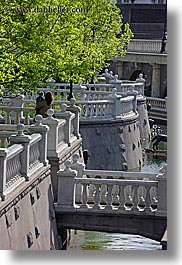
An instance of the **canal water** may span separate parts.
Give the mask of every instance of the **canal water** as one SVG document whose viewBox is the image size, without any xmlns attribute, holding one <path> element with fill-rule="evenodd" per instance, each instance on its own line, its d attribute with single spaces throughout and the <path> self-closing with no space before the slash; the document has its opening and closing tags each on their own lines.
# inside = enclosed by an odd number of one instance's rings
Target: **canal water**
<svg viewBox="0 0 182 265">
<path fill-rule="evenodd" d="M 69 250 L 161 250 L 162 248 L 159 242 L 137 235 L 122 234 L 112 233 L 97 232 L 87 231 L 76 231 L 72 241 L 68 249 Z M 166 162 L 167 156 L 154 156 L 151 154 L 146 154 L 144 158 L 144 165 L 140 171 L 145 172 L 158 173 L 160 169 Z M 160 143 L 159 149 L 167 149 L 167 143 Z"/>
</svg>

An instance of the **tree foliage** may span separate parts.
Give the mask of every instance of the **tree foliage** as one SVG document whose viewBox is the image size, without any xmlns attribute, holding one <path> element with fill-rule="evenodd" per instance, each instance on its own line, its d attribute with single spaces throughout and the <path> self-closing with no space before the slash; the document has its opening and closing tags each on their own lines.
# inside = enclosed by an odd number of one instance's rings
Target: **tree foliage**
<svg viewBox="0 0 182 265">
<path fill-rule="evenodd" d="M 123 56 L 125 53 L 132 34 L 128 24 L 124 25 L 124 31 L 122 32 L 122 17 L 119 10 L 111 0 L 38 0 L 1 0 L 0 11 L 0 82 L 1 88 L 9 88 L 12 90 L 34 90 L 40 81 L 44 81 L 51 76 L 58 81 L 69 82 L 71 78 L 74 82 L 79 82 L 86 79 L 89 80 L 96 70 L 99 71 L 106 65 L 106 61 L 115 56 Z M 121 37 L 117 38 L 117 34 L 121 33 Z"/>
</svg>

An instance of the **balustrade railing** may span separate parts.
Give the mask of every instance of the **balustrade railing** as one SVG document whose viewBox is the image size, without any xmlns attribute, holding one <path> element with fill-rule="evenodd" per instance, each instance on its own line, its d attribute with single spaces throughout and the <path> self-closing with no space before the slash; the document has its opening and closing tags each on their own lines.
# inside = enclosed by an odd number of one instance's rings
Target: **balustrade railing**
<svg viewBox="0 0 182 265">
<path fill-rule="evenodd" d="M 133 113 L 134 109 L 133 104 L 133 100 L 134 100 L 132 96 L 129 96 L 125 98 L 121 98 L 120 100 L 121 104 L 120 102 L 121 106 L 121 115 L 130 115 L 128 114 Z"/>
<path fill-rule="evenodd" d="M 15 144 L 15 145 L 9 147 L 8 149 L 6 165 L 6 185 L 5 183 L 6 188 L 8 188 L 19 179 L 21 178 L 21 156 L 23 149 L 23 145 L 19 144 Z"/>
<path fill-rule="evenodd" d="M 134 52 L 149 53 L 160 53 L 161 50 L 162 40 L 152 40 L 136 39 L 132 39 L 128 46 L 127 52 L 133 51 Z M 167 41 L 166 43 L 166 53 L 167 51 Z"/>
<path fill-rule="evenodd" d="M 157 193 L 155 198 L 152 194 L 152 189 L 155 188 L 157 189 L 157 181 L 134 180 L 108 179 L 93 179 L 75 178 L 75 185 L 80 184 L 82 187 L 81 203 L 75 203 L 77 207 L 81 208 L 105 210 L 122 210 L 124 211 L 129 210 L 142 211 L 140 210 L 147 211 L 151 211 L 157 208 Z"/>
<path fill-rule="evenodd" d="M 147 103 L 151 105 L 152 107 L 153 108 L 161 110 L 166 110 L 167 108 L 167 101 L 166 99 L 158 98 L 151 97 L 147 97 Z"/>
<path fill-rule="evenodd" d="M 80 101 L 76 102 L 77 105 L 81 107 L 81 111 L 80 118 L 84 120 L 85 119 L 97 119 L 112 118 L 113 116 L 112 107 L 113 109 L 114 101 L 112 100 L 94 100 L 90 101 Z"/>
<path fill-rule="evenodd" d="M 65 170 L 60 170 L 58 173 L 58 206 L 65 210 L 72 209 L 76 209 L 77 211 L 80 209 L 86 209 L 87 211 L 94 210 L 102 211 L 104 210 L 122 211 L 128 213 L 138 212 L 139 214 L 145 212 L 149 214 L 157 210 L 159 214 L 166 215 L 167 207 L 166 197 L 167 195 L 167 172 L 165 167 L 161 169 L 159 173 L 157 174 L 138 172 L 107 171 L 101 170 L 85 170 L 84 165 L 78 162 L 79 155 L 74 155 L 73 162 L 69 161 L 65 161 Z"/>
<path fill-rule="evenodd" d="M 5 120 L 5 123 L 8 124 L 19 124 L 23 119 L 24 124 L 28 125 L 30 123 L 30 119 L 31 115 L 33 117 L 35 112 L 35 108 L 21 107 L 8 106 L 4 106 L 0 105 L 0 109 L 1 113 L 0 120 Z"/>
<path fill-rule="evenodd" d="M 79 115 L 81 120 L 103 119 L 107 119 L 114 118 L 117 116 L 131 114 L 134 110 L 133 100 L 134 100 L 132 96 L 127 96 L 123 97 L 116 94 L 116 89 L 112 93 L 106 92 L 99 92 L 91 91 L 87 94 L 91 100 L 75 101 L 74 106 L 80 106 L 81 110 Z M 18 124 L 22 122 L 26 125 L 28 125 L 32 122 L 35 115 L 35 108 L 31 107 L 20 107 L 4 106 L 0 106 L 0 110 L 4 112 L 0 119 L 2 123 L 11 124 Z M 63 105 L 66 103 L 68 108 L 72 105 L 69 101 L 65 101 L 55 100 L 53 103 L 53 107 L 55 111 L 55 114 L 57 118 L 67 119 L 65 114 L 63 114 L 61 107 Z M 94 100 L 94 97 L 97 97 L 98 95 L 102 95 L 102 97 L 108 99 L 99 100 L 101 99 Z M 28 102 L 32 104 L 32 100 L 24 100 L 22 104 L 28 104 Z M 16 116 L 12 115 L 12 113 L 16 113 Z"/>
<path fill-rule="evenodd" d="M 29 156 L 29 171 L 34 170 L 34 169 L 39 162 L 40 152 L 39 147 L 39 143 L 42 138 L 41 134 L 33 134 L 32 133 L 30 142 L 29 145 L 30 143 Z"/>
<path fill-rule="evenodd" d="M 115 117 L 115 114 L 111 111 L 119 107 L 113 107 L 113 102 L 109 99 L 113 99 L 113 96 L 117 94 L 118 95 L 126 98 L 128 91 L 134 90 L 138 92 L 139 95 L 143 95 L 144 87 L 143 77 L 139 78 L 135 81 L 128 82 L 117 80 L 117 76 L 115 76 L 115 79 L 113 79 L 111 84 L 83 84 L 85 85 L 75 84 L 73 87 L 73 93 L 77 101 L 77 105 L 81 106 L 81 119 L 102 118 L 106 118 Z M 3 98 L 0 107 L 0 121 L 9 124 L 18 124 L 22 122 L 26 125 L 30 124 L 35 114 L 35 108 L 37 93 L 39 91 L 52 91 L 53 95 L 54 95 L 53 108 L 57 111 L 61 109 L 61 104 L 65 103 L 69 105 L 71 103 L 67 99 L 69 92 L 69 84 L 49 83 L 47 87 L 38 89 L 37 92 L 29 93 L 25 93 L 25 95 L 17 95 L 17 97 L 12 96 L 12 94 L 10 98 Z M 117 115 L 126 114 L 127 108 L 131 109 L 131 103 L 128 101 L 127 103 L 125 99 L 120 102 L 124 105 L 121 107 L 122 113 L 117 113 Z"/>
<path fill-rule="evenodd" d="M 48 165 L 47 158 L 47 138 L 46 136 L 48 128 L 42 125 L 40 126 L 35 125 L 30 128 L 27 127 L 26 129 L 35 132 L 39 132 L 40 133 L 24 134 L 25 126 L 22 124 L 18 124 L 15 132 L 15 125 L 3 125 L 1 126 L 11 130 L 6 132 L 4 131 L 0 131 L 0 138 L 2 144 L 0 148 L 0 199 L 4 200 L 7 194 L 15 189 L 19 185 L 26 180 L 26 181 L 30 179 L 33 173 L 34 173 L 43 166 Z"/>
</svg>

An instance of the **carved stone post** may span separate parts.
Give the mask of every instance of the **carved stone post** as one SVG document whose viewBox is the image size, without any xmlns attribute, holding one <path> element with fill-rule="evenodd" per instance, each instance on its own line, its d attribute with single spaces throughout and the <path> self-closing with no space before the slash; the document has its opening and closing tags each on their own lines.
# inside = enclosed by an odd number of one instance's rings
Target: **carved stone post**
<svg viewBox="0 0 182 265">
<path fill-rule="evenodd" d="M 106 70 L 105 68 L 105 72 L 101 75 L 104 76 L 106 80 L 106 84 L 109 84 L 109 81 L 110 75 L 107 68 Z"/>
<path fill-rule="evenodd" d="M 47 138 L 49 127 L 47 125 L 43 125 L 42 123 L 43 117 L 40 115 L 36 115 L 35 120 L 36 120 L 36 124 L 29 127 L 29 131 L 32 133 L 40 133 L 42 136 L 42 138 L 40 142 L 39 141 L 40 154 L 39 158 L 42 163 L 46 166 L 48 165 L 47 154 L 47 142 L 48 136 Z"/>
<path fill-rule="evenodd" d="M 110 84 L 113 84 L 115 88 L 116 88 L 118 92 L 121 92 L 121 88 L 122 80 L 118 80 L 118 75 L 115 75 L 113 79 L 111 79 Z"/>
<path fill-rule="evenodd" d="M 22 144 L 24 146 L 24 150 L 22 152 L 20 158 L 21 156 L 21 173 L 22 177 L 23 177 L 27 180 L 29 180 L 30 176 L 29 169 L 29 160 L 30 154 L 29 156 L 30 145 L 29 145 L 31 138 L 31 136 L 27 135 L 26 136 L 23 132 L 25 128 L 26 127 L 22 124 L 18 124 L 17 127 L 17 131 L 18 131 L 17 135 L 12 135 L 10 138 L 11 145 L 12 144 Z"/>
<path fill-rule="evenodd" d="M 78 87 L 74 87 L 74 89 L 73 93 L 75 98 L 80 97 L 81 94 L 81 100 L 85 100 L 85 95 L 84 91 L 86 90 L 86 86 L 81 86 L 83 85 L 79 84 Z M 71 102 L 71 99 L 70 100 Z"/>
<path fill-rule="evenodd" d="M 81 108 L 80 107 L 75 105 L 76 101 L 76 100 L 77 99 L 74 98 L 70 99 L 70 106 L 67 107 L 67 111 L 70 111 L 75 114 L 75 118 L 73 120 L 73 133 L 77 138 L 78 140 L 81 137 L 79 131 L 79 118 L 81 110 Z"/>
<path fill-rule="evenodd" d="M 6 173 L 7 159 L 8 149 L 6 148 L 0 148 L 0 200 L 5 200 L 5 195 L 6 185 L 5 187 L 6 181 Z"/>
<path fill-rule="evenodd" d="M 67 111 L 67 104 L 61 104 L 61 111 L 55 113 L 56 117 L 56 118 L 61 119 L 65 119 L 66 121 L 66 123 L 64 127 L 65 131 L 64 129 L 65 137 L 65 142 L 69 145 L 67 146 L 71 146 L 72 126 L 72 121 L 75 117 L 75 114 L 70 112 L 71 111 Z"/>
<path fill-rule="evenodd" d="M 117 95 L 117 90 L 115 87 L 112 91 L 112 93 L 109 97 L 109 99 L 114 100 L 114 104 L 112 110 L 112 116 L 115 118 L 119 117 L 121 114 L 121 103 L 120 99 L 121 101 L 121 96 L 119 95 Z"/>
<path fill-rule="evenodd" d="M 44 125 L 48 125 L 49 129 L 48 131 L 47 148 L 47 153 L 48 157 L 56 157 L 59 146 L 60 143 L 64 141 L 64 126 L 66 123 L 66 121 L 62 119 L 61 120 L 53 118 L 54 111 L 53 109 L 49 109 L 47 112 L 47 113 L 49 117 L 42 120 L 42 122 Z"/>
<path fill-rule="evenodd" d="M 137 97 L 138 93 L 135 89 L 134 85 L 132 85 L 131 84 L 130 89 L 127 93 L 128 96 L 133 96 L 134 98 L 132 104 L 133 102 L 133 110 L 137 115 Z"/>
<path fill-rule="evenodd" d="M 65 165 L 65 169 L 63 171 L 59 170 L 57 174 L 58 180 L 58 201 L 57 199 L 58 206 L 60 206 L 69 209 L 67 208 L 72 208 L 74 207 L 75 195 L 75 182 L 74 180 L 77 175 L 77 172 L 71 169 L 71 161 L 67 160 L 64 164 Z"/>
<path fill-rule="evenodd" d="M 21 108 L 23 107 L 23 103 L 24 95 L 19 95 L 16 97 L 11 98 L 11 106 L 14 107 L 21 107 Z M 16 116 L 15 112 L 12 112 L 12 119 L 15 120 Z M 23 112 L 21 111 L 20 115 L 20 119 L 23 119 Z"/>
<path fill-rule="evenodd" d="M 156 213 L 157 214 L 161 216 L 162 215 L 166 216 L 167 214 L 167 164 L 165 164 L 161 169 L 159 173 L 156 177 L 156 180 L 158 180 L 158 205 Z"/>
<path fill-rule="evenodd" d="M 77 177 L 79 178 L 83 178 L 83 172 L 85 169 L 85 165 L 82 163 L 81 163 L 78 161 L 80 157 L 78 154 L 74 154 L 72 157 L 73 163 L 72 161 L 71 168 L 72 169 L 77 171 Z M 81 202 L 81 195 L 82 189 L 81 184 L 77 184 L 76 186 L 75 197 L 75 201 L 77 202 Z"/>
<path fill-rule="evenodd" d="M 136 80 L 137 83 L 142 83 L 143 84 L 141 88 L 141 95 L 145 96 L 144 95 L 144 89 L 146 80 L 143 78 L 143 74 L 141 73 L 140 73 L 138 78 Z M 140 95 L 140 90 L 139 93 Z"/>
</svg>

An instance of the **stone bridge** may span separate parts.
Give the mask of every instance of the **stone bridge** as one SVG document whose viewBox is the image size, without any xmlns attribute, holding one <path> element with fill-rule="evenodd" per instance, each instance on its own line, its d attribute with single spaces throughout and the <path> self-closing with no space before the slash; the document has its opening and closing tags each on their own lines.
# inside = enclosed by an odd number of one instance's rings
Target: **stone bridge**
<svg viewBox="0 0 182 265">
<path fill-rule="evenodd" d="M 113 171 L 84 170 L 84 165 L 76 161 L 78 156 L 74 155 L 73 162 L 69 161 L 65 161 L 65 170 L 58 171 L 58 200 L 55 205 L 56 217 L 60 231 L 60 233 L 65 229 L 89 230 L 106 232 L 136 234 L 156 240 L 160 241 L 166 229 L 167 223 L 167 206 L 166 202 L 167 188 L 167 167 L 162 168 L 158 175 L 149 173 Z"/>
</svg>

